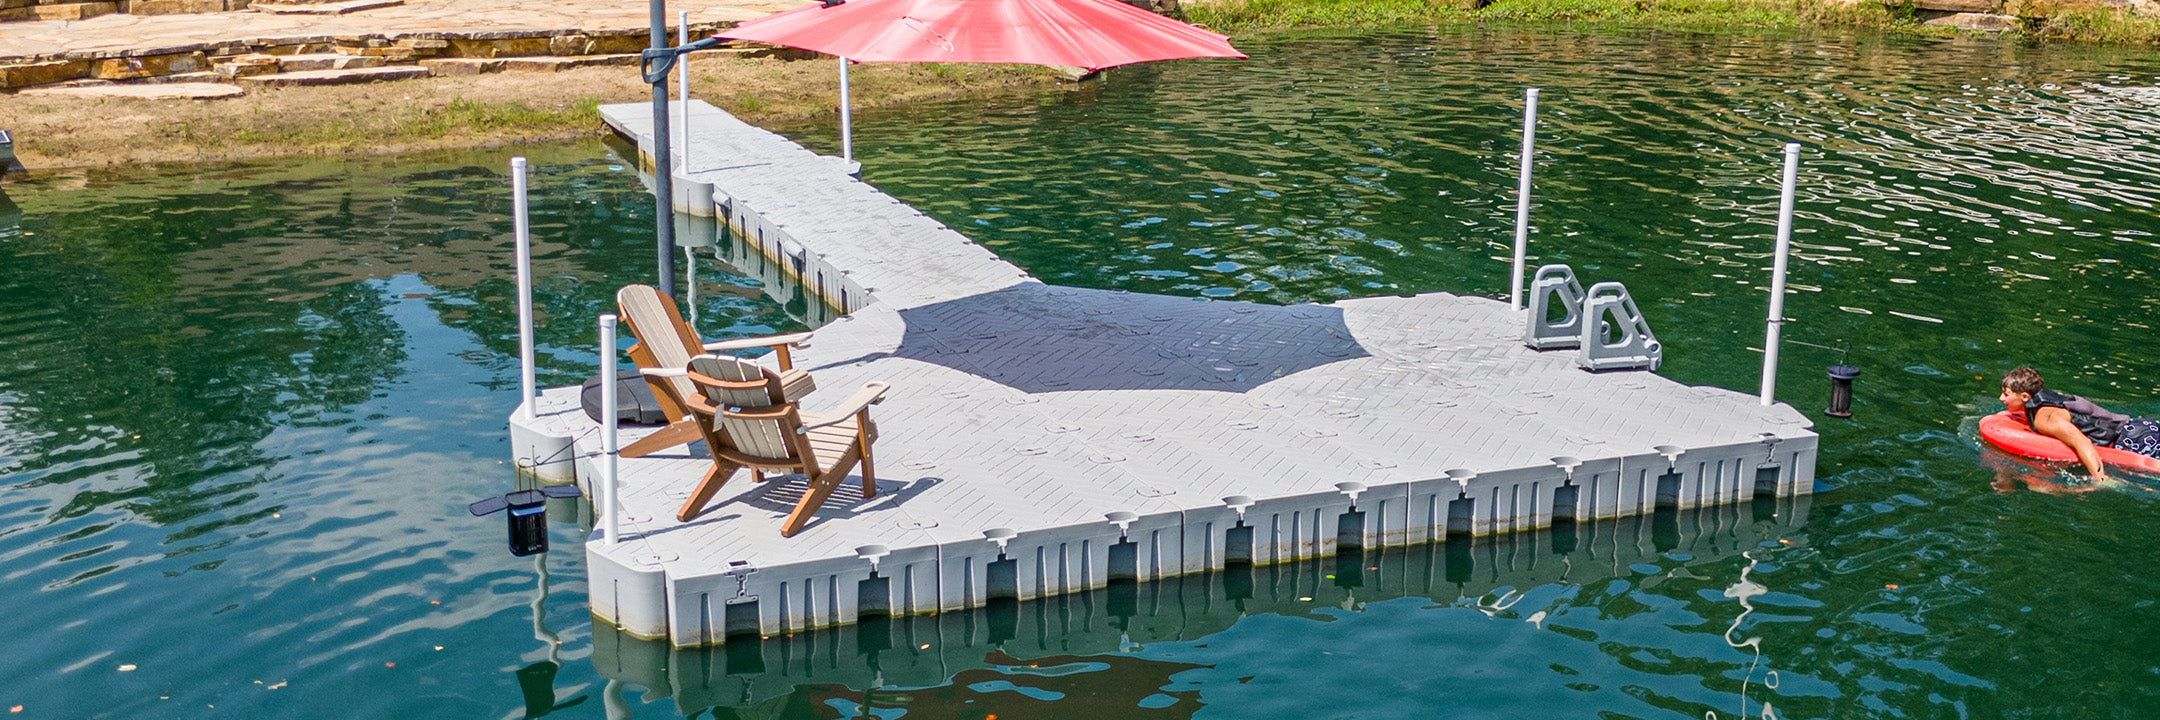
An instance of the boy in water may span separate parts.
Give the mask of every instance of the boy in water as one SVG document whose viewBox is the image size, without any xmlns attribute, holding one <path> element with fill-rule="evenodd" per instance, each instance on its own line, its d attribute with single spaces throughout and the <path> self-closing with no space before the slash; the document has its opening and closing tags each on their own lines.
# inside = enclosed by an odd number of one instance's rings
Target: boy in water
<svg viewBox="0 0 2160 720">
<path fill-rule="evenodd" d="M 2010 412 L 2023 413 L 2027 424 L 2034 432 L 2056 438 L 2069 446 L 2094 479 L 2101 483 L 2111 482 L 2095 450 L 2096 446 L 2116 447 L 2150 457 L 2160 458 L 2160 422 L 2113 412 L 2081 397 L 2045 388 L 2040 373 L 2028 367 L 2020 367 L 2006 374 L 2002 379 L 1999 399 Z"/>
</svg>

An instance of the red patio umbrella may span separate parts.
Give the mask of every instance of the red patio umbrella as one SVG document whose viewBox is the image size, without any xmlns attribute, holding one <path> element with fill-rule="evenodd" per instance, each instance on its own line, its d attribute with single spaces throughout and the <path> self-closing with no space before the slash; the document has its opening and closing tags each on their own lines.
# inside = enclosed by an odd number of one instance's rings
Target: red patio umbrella
<svg viewBox="0 0 2160 720">
<path fill-rule="evenodd" d="M 1224 36 L 1113 0 L 848 0 L 841 4 L 805 6 L 744 23 L 715 37 L 781 45 L 835 55 L 859 62 L 928 62 L 1007 63 L 1078 67 L 1093 70 L 1146 61 L 1203 57 L 1244 58 Z"/>
<path fill-rule="evenodd" d="M 768 43 L 839 56 L 843 158 L 853 160 L 846 62 L 926 62 L 1003 63 L 1077 67 L 1091 70 L 1148 61 L 1200 57 L 1246 58 L 1228 43 L 1228 37 L 1112 0 L 827 0 L 829 4 L 804 6 L 740 24 L 714 38 Z"/>
</svg>

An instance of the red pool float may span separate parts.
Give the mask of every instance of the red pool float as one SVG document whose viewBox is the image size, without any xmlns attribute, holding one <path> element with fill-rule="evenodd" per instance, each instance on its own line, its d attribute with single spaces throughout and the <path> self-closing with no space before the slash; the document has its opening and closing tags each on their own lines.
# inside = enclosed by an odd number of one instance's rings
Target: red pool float
<svg viewBox="0 0 2160 720">
<path fill-rule="evenodd" d="M 1978 429 L 1980 437 L 1989 444 L 2007 453 L 2042 460 L 2075 463 L 2079 461 L 2069 446 L 2052 437 L 2033 432 L 2025 425 L 2023 414 L 2003 411 L 1982 418 Z M 2117 448 L 2096 446 L 2095 450 L 2103 464 L 2150 474 L 2160 474 L 2160 459 L 2155 459 Z"/>
</svg>

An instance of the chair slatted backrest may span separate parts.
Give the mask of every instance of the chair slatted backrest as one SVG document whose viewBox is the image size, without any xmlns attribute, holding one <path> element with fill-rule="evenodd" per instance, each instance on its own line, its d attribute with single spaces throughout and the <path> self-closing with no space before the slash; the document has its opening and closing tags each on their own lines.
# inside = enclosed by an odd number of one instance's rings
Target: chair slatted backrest
<svg viewBox="0 0 2160 720">
<path fill-rule="evenodd" d="M 716 421 L 734 449 L 747 455 L 783 461 L 796 457 L 790 442 L 791 428 L 787 427 L 783 417 L 738 417 L 726 411 L 730 408 L 763 408 L 783 404 L 779 376 L 766 368 L 737 358 L 711 355 L 700 355 L 688 362 L 689 371 L 720 381 L 717 386 L 705 385 L 700 386 L 707 400 L 722 411 Z"/>
<path fill-rule="evenodd" d="M 651 356 L 652 368 L 685 368 L 702 350 L 698 336 L 682 319 L 673 301 L 650 286 L 634 284 L 623 287 L 617 294 L 618 312 L 640 344 L 633 351 L 633 359 L 637 359 L 638 349 Z M 680 397 L 692 397 L 697 392 L 692 383 L 684 377 L 666 379 Z"/>
</svg>

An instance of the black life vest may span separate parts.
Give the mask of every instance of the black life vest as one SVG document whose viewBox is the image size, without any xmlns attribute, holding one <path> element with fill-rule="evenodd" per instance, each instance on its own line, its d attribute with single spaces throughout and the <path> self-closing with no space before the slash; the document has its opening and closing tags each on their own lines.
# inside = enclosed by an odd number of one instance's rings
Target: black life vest
<svg viewBox="0 0 2160 720">
<path fill-rule="evenodd" d="M 2029 429 L 2039 408 L 2049 407 L 2060 408 L 2069 413 L 2074 426 L 2096 445 L 2110 446 L 2119 438 L 2122 425 L 2132 417 L 2108 410 L 2082 397 L 2049 389 L 2043 389 L 2033 394 L 2026 404 L 2025 416 Z"/>
</svg>

